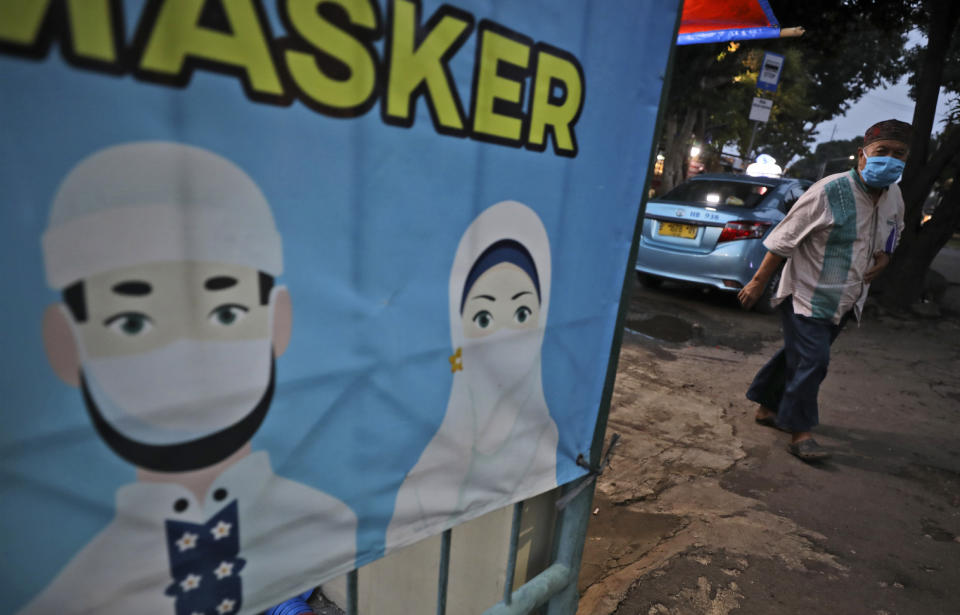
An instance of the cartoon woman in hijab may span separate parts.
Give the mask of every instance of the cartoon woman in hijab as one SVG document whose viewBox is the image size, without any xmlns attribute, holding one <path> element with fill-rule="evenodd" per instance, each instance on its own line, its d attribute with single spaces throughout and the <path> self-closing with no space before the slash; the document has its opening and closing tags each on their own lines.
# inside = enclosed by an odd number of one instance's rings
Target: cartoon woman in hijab
<svg viewBox="0 0 960 615">
<path fill-rule="evenodd" d="M 386 540 L 386 550 L 423 536 L 424 532 L 448 527 L 504 505 L 555 487 L 558 431 L 546 405 L 541 379 L 541 349 L 549 306 L 551 270 L 549 240 L 537 213 L 519 202 L 505 201 L 490 207 L 474 220 L 459 242 L 449 281 L 449 308 L 453 353 L 449 360 L 454 379 L 446 414 L 441 426 L 401 485 Z"/>
</svg>

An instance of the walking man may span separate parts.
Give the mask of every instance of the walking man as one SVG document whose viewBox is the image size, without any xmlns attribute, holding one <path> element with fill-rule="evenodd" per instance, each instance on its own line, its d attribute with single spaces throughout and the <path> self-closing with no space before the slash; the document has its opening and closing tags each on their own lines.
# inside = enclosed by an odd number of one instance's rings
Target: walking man
<svg viewBox="0 0 960 615">
<path fill-rule="evenodd" d="M 887 265 L 899 239 L 903 226 L 904 202 L 897 184 L 908 155 L 912 125 L 892 119 L 874 124 L 865 133 L 863 147 L 859 148 L 857 168 L 823 178 L 806 191 L 763 242 L 768 251 L 752 280 L 739 292 L 739 301 L 748 310 L 758 301 L 773 273 L 783 266 L 782 278 L 773 301 L 780 305 L 785 345 L 758 372 L 745 396 L 758 404 L 756 422 L 792 433 L 788 451 L 805 461 L 827 458 L 830 454 L 813 439 L 811 431 L 819 422 L 817 391 L 827 372 L 831 345 L 851 315 L 859 321 L 870 284 Z"/>
</svg>

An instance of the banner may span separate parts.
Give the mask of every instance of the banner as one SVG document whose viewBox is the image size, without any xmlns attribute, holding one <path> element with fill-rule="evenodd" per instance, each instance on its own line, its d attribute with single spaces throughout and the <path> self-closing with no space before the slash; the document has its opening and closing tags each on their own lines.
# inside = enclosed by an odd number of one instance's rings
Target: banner
<svg viewBox="0 0 960 615">
<path fill-rule="evenodd" d="M 0 269 L 4 282 L 0 519 L 0 583 L 6 611 L 29 613 L 254 613 L 404 545 L 582 476 L 596 420 L 630 244 L 641 197 L 678 2 L 418 2 L 410 0 L 102 0 L 0 1 L 0 217 Z"/>
</svg>

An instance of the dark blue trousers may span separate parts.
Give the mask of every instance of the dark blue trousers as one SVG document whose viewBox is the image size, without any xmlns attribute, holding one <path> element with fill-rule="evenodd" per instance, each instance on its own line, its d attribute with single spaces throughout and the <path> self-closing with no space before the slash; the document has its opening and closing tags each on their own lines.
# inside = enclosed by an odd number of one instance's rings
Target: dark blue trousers
<svg viewBox="0 0 960 615">
<path fill-rule="evenodd" d="M 778 426 L 792 432 L 807 432 L 819 423 L 817 399 L 820 385 L 826 376 L 830 358 L 830 347 L 848 320 L 850 313 L 844 316 L 839 326 L 826 319 L 812 318 L 795 314 L 792 307 L 792 297 L 787 297 L 780 306 L 784 340 L 784 346 L 759 370 L 746 394 L 747 398 L 776 412 Z"/>
</svg>

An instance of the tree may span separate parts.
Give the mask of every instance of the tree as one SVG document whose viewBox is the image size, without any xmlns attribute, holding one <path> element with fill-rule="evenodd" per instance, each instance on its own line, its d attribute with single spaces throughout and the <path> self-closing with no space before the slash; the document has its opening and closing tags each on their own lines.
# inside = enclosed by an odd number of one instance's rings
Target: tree
<svg viewBox="0 0 960 615">
<path fill-rule="evenodd" d="M 921 26 L 927 34 L 927 46 L 907 56 L 914 68 L 911 81 L 916 102 L 913 118 L 914 133 L 910 153 L 900 186 L 903 193 L 905 205 L 905 229 L 899 246 L 879 288 L 882 302 L 891 307 L 906 308 L 920 299 L 924 289 L 924 278 L 933 260 L 960 225 L 960 181 L 948 181 L 955 177 L 960 165 L 960 115 L 956 109 L 940 137 L 931 148 L 931 137 L 937 101 L 941 86 L 954 93 L 960 93 L 960 3 L 949 0 L 928 0 L 924 3 Z M 923 204 L 931 190 L 938 182 L 949 186 L 930 221 L 921 226 Z"/>
<path fill-rule="evenodd" d="M 675 65 L 660 144 L 665 156 L 663 174 L 661 180 L 661 192 L 666 192 L 682 181 L 695 129 L 702 135 L 705 130 L 708 105 L 708 92 L 718 88 L 729 87 L 737 70 L 737 60 L 733 54 L 724 51 L 724 45 L 683 45 L 676 50 Z"/>
</svg>

